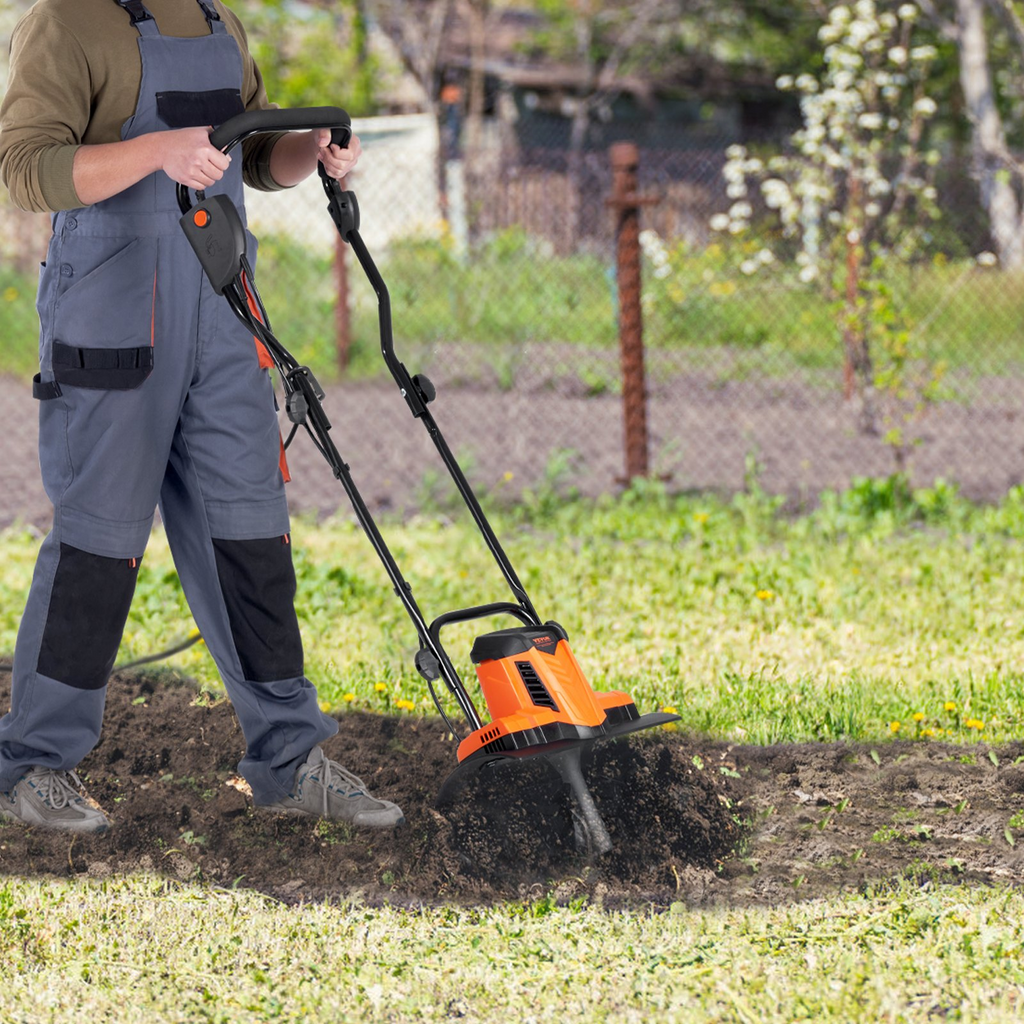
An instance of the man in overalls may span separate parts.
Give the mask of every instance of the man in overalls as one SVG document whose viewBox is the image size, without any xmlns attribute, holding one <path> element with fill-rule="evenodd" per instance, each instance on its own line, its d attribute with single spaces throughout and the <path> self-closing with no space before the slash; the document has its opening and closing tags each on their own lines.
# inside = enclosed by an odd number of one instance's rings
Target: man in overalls
<svg viewBox="0 0 1024 1024">
<path fill-rule="evenodd" d="M 110 821 L 85 795 L 74 768 L 99 739 L 107 679 L 119 645 L 157 503 L 186 597 L 236 710 L 247 747 L 238 769 L 250 785 L 256 807 L 339 818 L 359 825 L 390 827 L 404 820 L 398 806 L 372 797 L 358 778 L 325 757 L 319 744 L 337 732 L 337 722 L 320 712 L 315 688 L 304 676 L 282 468 L 284 464 L 271 380 L 251 336 L 212 290 L 180 226 L 174 183 L 230 196 L 245 220 L 242 180 L 263 191 L 293 186 L 322 163 L 338 179 L 359 159 L 358 138 L 342 152 L 324 131 L 254 136 L 234 162 L 209 144 L 209 130 L 244 110 L 270 106 L 238 20 L 216 0 L 81 0 L 38 0 L 13 30 L 8 91 L 0 108 L 0 172 L 17 206 L 52 212 L 53 233 L 39 280 L 40 370 L 33 387 L 40 404 L 40 461 L 44 485 L 54 508 L 53 529 L 42 544 L 16 643 L 10 712 L 0 722 L 0 815 L 35 825 L 86 832 L 104 831 Z M 257 242 L 246 230 L 251 262 Z"/>
</svg>

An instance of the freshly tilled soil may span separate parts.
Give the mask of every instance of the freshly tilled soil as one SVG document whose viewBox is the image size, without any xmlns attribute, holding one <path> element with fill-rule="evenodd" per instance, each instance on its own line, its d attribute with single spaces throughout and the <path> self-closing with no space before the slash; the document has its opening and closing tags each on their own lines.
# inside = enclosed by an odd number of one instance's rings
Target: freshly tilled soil
<svg viewBox="0 0 1024 1024">
<path fill-rule="evenodd" d="M 837 744 L 791 744 L 768 747 L 736 746 L 659 730 L 595 748 L 583 761 L 590 788 L 611 832 L 615 849 L 602 858 L 578 850 L 570 801 L 555 771 L 532 761 L 471 778 L 453 803 L 438 810 L 434 798 L 456 762 L 455 745 L 438 719 L 345 712 L 325 752 L 361 776 L 375 794 L 400 804 L 407 823 L 394 830 L 375 830 L 257 810 L 235 767 L 243 752 L 242 737 L 229 702 L 204 695 L 171 671 L 150 675 L 117 675 L 110 681 L 103 737 L 78 769 L 90 792 L 114 822 L 112 830 L 100 836 L 75 836 L 0 822 L 0 872 L 20 876 L 104 876 L 146 871 L 223 886 L 248 886 L 289 901 L 355 896 L 371 903 L 480 903 L 550 894 L 558 901 L 588 900 L 605 904 L 772 904 L 857 889 L 903 876 L 1019 883 L 1024 879 L 1024 833 L 1009 824 L 1024 801 L 1024 743 L 999 750 L 905 741 L 871 747 Z M 1 673 L 0 705 L 9 702 L 9 674 Z"/>
</svg>

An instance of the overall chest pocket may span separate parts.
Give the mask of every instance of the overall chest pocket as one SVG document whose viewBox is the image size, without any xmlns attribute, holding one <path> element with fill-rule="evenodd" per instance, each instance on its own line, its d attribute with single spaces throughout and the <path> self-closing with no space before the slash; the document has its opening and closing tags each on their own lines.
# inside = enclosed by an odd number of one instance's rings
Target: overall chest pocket
<svg viewBox="0 0 1024 1024">
<path fill-rule="evenodd" d="M 162 91 L 156 93 L 157 110 L 160 120 L 169 127 L 175 129 L 197 126 L 212 125 L 216 127 L 233 117 L 246 111 L 238 89 L 221 89 L 202 91 Z"/>
<path fill-rule="evenodd" d="M 62 385 L 110 390 L 125 390 L 139 387 L 152 371 L 155 345 L 155 307 L 158 241 L 155 237 L 117 238 L 69 235 L 61 248 L 59 275 L 52 319 L 51 363 L 54 379 Z"/>
</svg>

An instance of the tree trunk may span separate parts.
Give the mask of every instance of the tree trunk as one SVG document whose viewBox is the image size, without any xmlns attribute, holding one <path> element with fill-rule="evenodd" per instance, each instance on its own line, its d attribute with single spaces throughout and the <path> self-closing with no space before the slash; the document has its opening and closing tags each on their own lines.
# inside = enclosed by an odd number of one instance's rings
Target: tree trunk
<svg viewBox="0 0 1024 1024">
<path fill-rule="evenodd" d="M 592 96 L 597 84 L 597 71 L 592 52 L 594 37 L 594 29 L 592 4 L 588 0 L 578 5 L 574 28 L 576 39 L 578 62 L 586 71 L 574 101 L 567 166 L 569 204 L 564 213 L 563 229 L 560 233 L 562 242 L 559 248 L 563 252 L 572 252 L 577 248 L 581 222 L 583 149 L 590 124 Z"/>
<path fill-rule="evenodd" d="M 999 157 L 1006 151 L 1005 134 L 995 100 L 992 77 L 988 62 L 988 43 L 985 29 L 983 0 L 956 0 L 959 35 L 960 75 L 962 92 L 972 127 L 972 171 L 979 185 L 982 205 L 988 215 L 992 237 L 1001 265 L 1009 270 L 1024 267 L 1024 212 L 1015 192 L 1010 171 Z"/>
<path fill-rule="evenodd" d="M 484 136 L 486 39 L 485 19 L 487 12 L 487 0 L 466 0 L 464 7 L 469 25 L 470 53 L 470 70 L 464 152 L 467 204 L 471 212 L 469 219 L 469 241 L 471 249 L 479 239 L 480 229 L 477 201 L 482 197 L 481 185 L 483 176 L 481 170 L 485 157 L 483 152 Z"/>
</svg>

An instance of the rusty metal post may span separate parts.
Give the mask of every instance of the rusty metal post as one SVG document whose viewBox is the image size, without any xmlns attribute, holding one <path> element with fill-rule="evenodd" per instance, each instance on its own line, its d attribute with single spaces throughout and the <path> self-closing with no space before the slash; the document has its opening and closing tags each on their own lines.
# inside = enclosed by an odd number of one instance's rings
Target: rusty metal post
<svg viewBox="0 0 1024 1024">
<path fill-rule="evenodd" d="M 616 251 L 619 306 L 619 327 L 623 390 L 626 482 L 649 473 L 649 460 L 641 301 L 641 270 L 639 232 L 639 207 L 657 201 L 652 197 L 642 197 L 637 192 L 638 147 L 634 143 L 622 142 L 609 147 L 613 178 L 612 196 L 607 202 L 616 212 Z"/>
<path fill-rule="evenodd" d="M 337 295 L 335 323 L 337 364 L 340 375 L 344 375 L 348 369 L 350 358 L 351 334 L 351 323 L 346 253 L 347 245 L 342 239 L 340 233 L 335 232 L 335 271 Z M 345 177 L 339 183 L 341 189 L 345 190 L 347 186 Z"/>
</svg>

